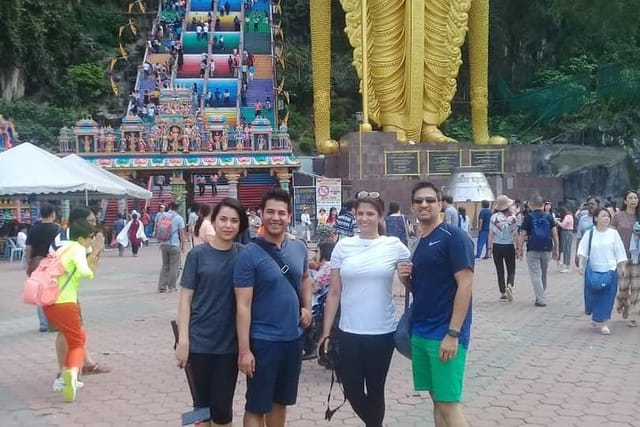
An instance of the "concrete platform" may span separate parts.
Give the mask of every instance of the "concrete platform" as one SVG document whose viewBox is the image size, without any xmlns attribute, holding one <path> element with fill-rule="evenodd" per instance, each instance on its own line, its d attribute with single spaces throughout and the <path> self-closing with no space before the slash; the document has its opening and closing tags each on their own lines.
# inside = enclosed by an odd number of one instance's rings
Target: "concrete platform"
<svg viewBox="0 0 640 427">
<path fill-rule="evenodd" d="M 169 322 L 176 316 L 178 293 L 156 294 L 156 286 L 160 257 L 157 245 L 142 249 L 140 258 L 118 258 L 115 252 L 105 254 L 96 279 L 81 286 L 80 296 L 88 337 L 88 349 L 98 361 L 112 367 L 112 373 L 85 377 L 86 384 L 73 404 L 64 404 L 60 395 L 50 390 L 56 371 L 53 334 L 39 333 L 35 309 L 20 302 L 24 274 L 15 263 L 0 262 L 0 426 L 178 426 L 181 412 L 189 410 L 190 399 L 183 373 L 176 366 L 172 348 L 173 340 Z M 526 265 L 522 262 L 517 265 L 515 300 L 512 304 L 499 302 L 493 263 L 488 259 L 477 263 L 474 302 L 474 325 L 467 369 L 464 398 L 466 414 L 472 426 L 639 426 L 637 403 L 640 399 L 640 328 L 630 329 L 616 316 L 611 324 L 612 336 L 601 336 L 582 312 L 581 282 L 577 273 L 560 274 L 554 264 L 549 275 L 549 305 L 545 308 L 535 308 Z M 289 426 L 362 426 L 348 405 L 338 412 L 331 423 L 322 420 L 331 375 L 312 360 L 303 364 L 298 404 L 290 409 L 288 419 Z M 432 426 L 432 406 L 428 397 L 413 392 L 409 362 L 396 352 L 387 381 L 387 406 L 385 424 L 389 426 Z M 240 375 L 235 404 L 235 426 L 241 425 L 246 380 Z M 398 307 L 402 306 L 402 298 L 397 296 Z"/>
</svg>

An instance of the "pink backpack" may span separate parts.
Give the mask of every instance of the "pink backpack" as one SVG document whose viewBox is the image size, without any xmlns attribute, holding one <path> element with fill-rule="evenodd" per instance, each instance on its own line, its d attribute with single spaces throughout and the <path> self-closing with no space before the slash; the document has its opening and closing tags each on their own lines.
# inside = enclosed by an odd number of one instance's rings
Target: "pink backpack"
<svg viewBox="0 0 640 427">
<path fill-rule="evenodd" d="M 41 306 L 45 306 L 54 304 L 63 290 L 65 289 L 76 269 L 74 269 L 62 287 L 61 289 L 58 284 L 58 278 L 66 272 L 62 265 L 59 253 L 42 258 L 39 264 L 26 280 L 24 285 L 23 298 L 23 303 Z"/>
</svg>

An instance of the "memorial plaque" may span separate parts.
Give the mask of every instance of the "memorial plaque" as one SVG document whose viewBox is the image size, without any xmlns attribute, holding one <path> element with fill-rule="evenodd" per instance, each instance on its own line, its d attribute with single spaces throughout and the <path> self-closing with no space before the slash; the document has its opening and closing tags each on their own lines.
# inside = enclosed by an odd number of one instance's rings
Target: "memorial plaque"
<svg viewBox="0 0 640 427">
<path fill-rule="evenodd" d="M 480 167 L 485 174 L 500 174 L 504 173 L 504 150 L 500 149 L 488 149 L 486 150 L 470 150 L 470 166 Z"/>
<path fill-rule="evenodd" d="M 461 167 L 461 150 L 428 150 L 428 172 L 427 170 L 428 175 L 450 175 L 453 168 Z"/>
<path fill-rule="evenodd" d="M 384 151 L 385 167 L 385 175 L 392 176 L 420 176 L 420 160 L 419 151 Z"/>
</svg>

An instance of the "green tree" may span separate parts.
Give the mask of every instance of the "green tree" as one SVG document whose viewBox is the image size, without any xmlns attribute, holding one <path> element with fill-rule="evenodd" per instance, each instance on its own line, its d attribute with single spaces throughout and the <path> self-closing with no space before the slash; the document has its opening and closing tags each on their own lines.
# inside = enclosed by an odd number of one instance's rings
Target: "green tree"
<svg viewBox="0 0 640 427">
<path fill-rule="evenodd" d="M 107 93 L 107 89 L 104 68 L 93 64 L 82 64 L 68 67 L 59 87 L 57 99 L 57 104 L 66 106 L 79 105 L 89 105 L 94 104 Z"/>
</svg>

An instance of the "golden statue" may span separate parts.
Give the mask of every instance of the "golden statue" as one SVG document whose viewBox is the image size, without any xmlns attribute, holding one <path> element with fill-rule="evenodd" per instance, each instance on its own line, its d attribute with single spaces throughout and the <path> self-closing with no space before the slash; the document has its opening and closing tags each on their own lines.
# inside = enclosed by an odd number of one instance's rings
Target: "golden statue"
<svg viewBox="0 0 640 427">
<path fill-rule="evenodd" d="M 461 62 L 461 47 L 469 30 L 469 54 L 471 82 L 471 112 L 474 144 L 504 144 L 506 140 L 500 137 L 488 137 L 488 50 L 489 0 L 340 0 L 346 15 L 346 30 L 350 43 L 354 48 L 354 65 L 361 80 L 363 120 L 361 131 L 371 131 L 370 118 L 384 130 L 396 133 L 400 142 L 415 141 L 444 143 L 457 141 L 443 134 L 438 127 L 451 115 L 451 102 L 456 90 L 456 80 Z M 337 152 L 337 142 L 330 140 L 330 126 L 331 0 L 315 0 L 310 2 L 315 129 L 316 146 L 321 153 Z"/>
</svg>

